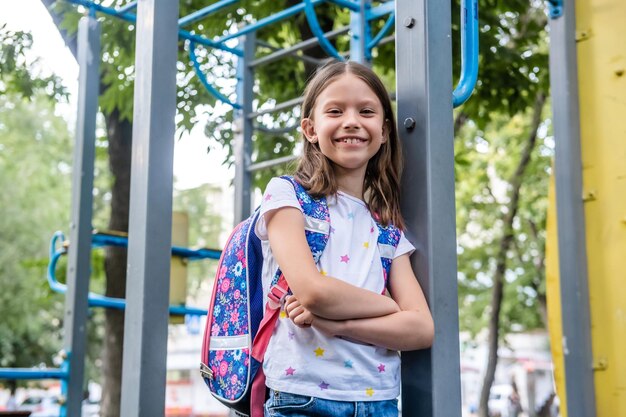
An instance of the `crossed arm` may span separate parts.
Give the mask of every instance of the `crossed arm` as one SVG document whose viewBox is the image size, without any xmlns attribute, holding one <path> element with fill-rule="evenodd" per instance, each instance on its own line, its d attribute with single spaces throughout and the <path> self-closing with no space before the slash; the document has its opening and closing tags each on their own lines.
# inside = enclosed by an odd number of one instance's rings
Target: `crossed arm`
<svg viewBox="0 0 626 417">
<path fill-rule="evenodd" d="M 316 268 L 305 237 L 303 215 L 297 208 L 285 207 L 265 215 L 269 239 L 273 254 L 281 268 L 294 295 L 286 303 L 285 310 L 294 323 L 302 327 L 312 326 L 329 335 L 343 337 L 395 350 L 414 350 L 431 346 L 434 335 L 434 324 L 423 293 L 412 270 L 408 254 L 395 258 L 392 264 L 390 276 L 390 297 L 357 287 L 338 279 L 322 275 Z"/>
</svg>

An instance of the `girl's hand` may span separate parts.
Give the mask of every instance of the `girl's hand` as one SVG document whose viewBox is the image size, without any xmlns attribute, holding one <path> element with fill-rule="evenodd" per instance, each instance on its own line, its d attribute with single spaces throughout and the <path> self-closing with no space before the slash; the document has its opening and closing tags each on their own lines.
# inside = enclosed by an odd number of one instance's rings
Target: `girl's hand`
<svg viewBox="0 0 626 417">
<path fill-rule="evenodd" d="M 284 309 L 288 316 L 292 321 L 296 325 L 301 328 L 306 328 L 311 327 L 312 323 L 318 318 L 303 306 L 301 304 L 295 296 L 291 295 L 286 298 L 285 301 Z"/>
<path fill-rule="evenodd" d="M 339 320 L 332 320 L 316 317 L 312 325 L 316 329 L 330 337 L 341 336 L 341 328 L 344 322 L 345 321 Z"/>
</svg>

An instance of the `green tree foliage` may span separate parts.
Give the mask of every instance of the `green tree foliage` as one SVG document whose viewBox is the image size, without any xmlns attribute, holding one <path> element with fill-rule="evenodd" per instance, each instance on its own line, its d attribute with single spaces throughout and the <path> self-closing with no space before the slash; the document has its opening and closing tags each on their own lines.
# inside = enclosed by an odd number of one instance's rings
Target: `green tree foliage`
<svg viewBox="0 0 626 417">
<path fill-rule="evenodd" d="M 38 60 L 28 53 L 32 43 L 31 35 L 21 32 L 13 32 L 0 25 L 0 123 L 0 185 L 3 191 L 0 197 L 0 315 L 4 318 L 0 322 L 0 367 L 28 367 L 41 364 L 53 366 L 52 358 L 61 348 L 64 296 L 52 292 L 46 281 L 48 257 L 48 243 L 55 230 L 63 229 L 69 222 L 72 154 L 70 134 L 66 121 L 56 113 L 56 102 L 65 99 L 67 93 L 59 78 L 54 75 L 40 76 L 37 71 Z M 93 364 L 99 354 L 97 340 L 103 337 L 97 326 L 89 325 L 90 347 L 87 376 L 92 379 L 96 376 Z M 100 261 L 95 263 L 92 280 L 96 287 L 102 287 L 103 273 Z M 63 259 L 57 269 L 59 280 L 64 282 L 65 264 Z M 91 322 L 101 322 L 101 315 L 94 311 L 90 314 Z"/>
<path fill-rule="evenodd" d="M 0 23 L 0 95 L 7 94 L 15 94 L 25 98 L 29 99 L 39 92 L 43 92 L 52 97 L 59 99 L 65 97 L 66 91 L 62 85 L 59 78 L 55 76 L 42 76 L 35 73 L 33 65 L 36 62 L 29 62 L 25 52 L 28 51 L 32 44 L 32 35 L 21 31 L 12 31 L 7 29 L 6 24 Z"/>
<path fill-rule="evenodd" d="M 41 363 L 51 364 L 52 355 L 60 349 L 60 335 L 63 313 L 63 297 L 52 293 L 45 280 L 48 248 L 47 243 L 55 230 L 68 222 L 69 214 L 70 170 L 71 157 L 69 137 L 65 121 L 54 114 L 54 106 L 46 97 L 36 96 L 29 102 L 13 95 L 0 96 L 0 186 L 3 191 L 0 196 L 0 314 L 3 318 L 0 322 L 0 366 L 31 366 Z"/>
</svg>

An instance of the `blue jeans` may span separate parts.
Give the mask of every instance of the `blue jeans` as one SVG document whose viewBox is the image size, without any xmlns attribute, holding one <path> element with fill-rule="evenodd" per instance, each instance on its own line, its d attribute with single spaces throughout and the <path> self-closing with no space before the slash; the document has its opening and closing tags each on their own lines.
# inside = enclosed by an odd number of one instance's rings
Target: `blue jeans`
<svg viewBox="0 0 626 417">
<path fill-rule="evenodd" d="M 371 401 L 356 402 L 342 401 L 336 401 L 276 391 L 270 389 L 270 396 L 265 405 L 264 413 L 265 417 L 398 417 L 398 407 L 397 400 Z"/>
</svg>

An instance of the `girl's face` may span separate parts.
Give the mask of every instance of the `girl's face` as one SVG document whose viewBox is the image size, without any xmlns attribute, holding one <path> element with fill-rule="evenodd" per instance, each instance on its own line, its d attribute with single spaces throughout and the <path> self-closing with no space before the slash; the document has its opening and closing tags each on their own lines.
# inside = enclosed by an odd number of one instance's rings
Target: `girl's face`
<svg viewBox="0 0 626 417">
<path fill-rule="evenodd" d="M 318 96 L 312 113 L 312 117 L 303 119 L 301 123 L 302 130 L 307 140 L 313 143 L 319 143 L 321 152 L 334 163 L 336 173 L 362 173 L 364 177 L 368 161 L 377 153 L 381 146 L 387 139 L 388 132 L 382 104 L 372 89 L 361 79 L 350 73 L 345 73 L 331 82 Z"/>
</svg>

